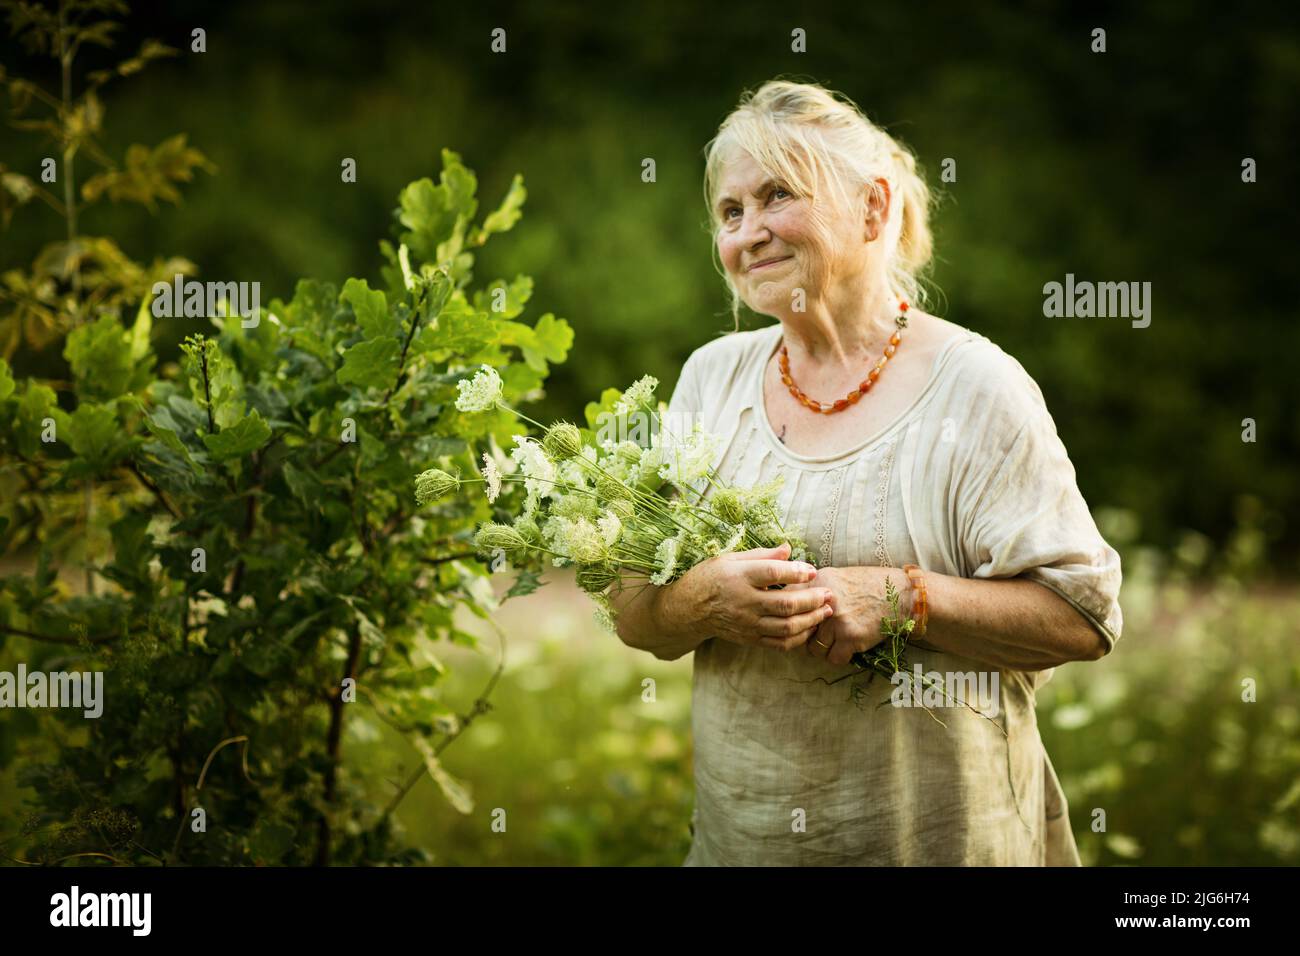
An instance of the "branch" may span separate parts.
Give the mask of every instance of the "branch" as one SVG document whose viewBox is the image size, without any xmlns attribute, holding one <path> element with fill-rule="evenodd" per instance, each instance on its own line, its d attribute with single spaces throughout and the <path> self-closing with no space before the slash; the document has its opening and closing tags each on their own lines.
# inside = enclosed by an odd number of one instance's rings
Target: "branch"
<svg viewBox="0 0 1300 956">
<path fill-rule="evenodd" d="M 208 419 L 209 433 L 212 434 L 216 431 L 211 401 L 208 368 L 207 363 L 207 342 L 205 339 L 200 350 L 200 363 L 204 386 L 206 411 Z"/>
<path fill-rule="evenodd" d="M 488 699 L 505 668 L 505 633 L 496 622 L 489 618 L 487 620 L 497 632 L 501 646 L 501 654 L 498 666 L 484 689 L 472 704 L 468 713 L 461 716 L 456 730 L 445 737 L 434 750 L 435 757 L 440 756 L 447 746 L 459 738 L 476 718 L 491 709 Z M 386 807 L 379 821 L 384 822 L 395 810 L 413 786 L 428 772 L 426 767 L 421 764 L 408 778 Z"/>
<path fill-rule="evenodd" d="M 336 799 L 336 782 L 340 756 L 344 705 L 341 688 L 330 700 L 331 714 L 327 740 L 328 763 L 324 774 L 324 801 L 330 808 L 322 813 L 318 827 L 318 843 L 315 864 L 322 867 L 329 864 L 331 833 L 330 812 Z M 361 652 L 361 638 L 359 628 L 354 628 L 350 636 L 344 679 L 351 678 L 355 681 L 357 666 Z"/>
<path fill-rule="evenodd" d="M 160 488 L 141 471 L 135 462 L 130 462 L 127 467 L 132 471 L 145 487 L 153 493 L 159 501 L 172 516 L 179 520 L 182 516 L 166 498 Z"/>
<path fill-rule="evenodd" d="M 381 400 L 380 404 L 386 406 L 390 398 L 401 382 L 405 369 L 405 364 L 410 344 L 418 326 L 423 304 L 429 288 L 426 284 L 422 289 L 411 319 L 411 324 L 399 358 L 399 365 L 394 383 L 389 388 Z"/>
<path fill-rule="evenodd" d="M 68 645 L 77 645 L 84 641 L 94 644 L 110 643 L 118 639 L 122 635 L 101 635 L 81 637 L 42 634 L 6 625 L 0 624 L 0 632 L 17 635 L 31 639 L 50 643 Z"/>
<path fill-rule="evenodd" d="M 427 564 L 436 565 L 463 558 L 477 558 L 479 554 L 475 551 L 469 551 L 442 556 L 437 558 L 421 557 L 420 561 Z"/>
</svg>

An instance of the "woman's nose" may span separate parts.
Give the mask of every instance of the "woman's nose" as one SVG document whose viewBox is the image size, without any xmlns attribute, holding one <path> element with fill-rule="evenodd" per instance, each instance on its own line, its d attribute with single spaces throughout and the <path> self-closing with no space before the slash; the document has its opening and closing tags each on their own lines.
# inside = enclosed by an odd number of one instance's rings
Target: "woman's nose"
<svg viewBox="0 0 1300 956">
<path fill-rule="evenodd" d="M 742 222 L 738 237 L 742 248 L 752 254 L 758 250 L 771 239 L 770 231 L 763 221 L 761 214 L 755 214 L 751 216 L 746 216 Z"/>
</svg>

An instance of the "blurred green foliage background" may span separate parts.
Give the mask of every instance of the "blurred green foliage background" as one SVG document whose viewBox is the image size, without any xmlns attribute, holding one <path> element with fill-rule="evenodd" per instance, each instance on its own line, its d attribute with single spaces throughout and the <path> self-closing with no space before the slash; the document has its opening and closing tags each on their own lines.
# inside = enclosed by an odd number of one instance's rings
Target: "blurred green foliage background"
<svg viewBox="0 0 1300 956">
<path fill-rule="evenodd" d="M 452 12 L 438 5 L 347 2 L 217 4 L 177 1 L 134 6 L 118 54 L 85 53 L 92 68 L 154 36 L 186 52 L 193 27 L 207 30 L 207 52 L 159 62 L 106 96 L 110 153 L 183 130 L 219 167 L 188 186 L 180 209 L 97 208 L 83 230 L 112 236 L 135 258 L 180 254 L 200 264 L 200 278 L 262 281 L 262 301 L 289 296 L 298 277 L 367 276 L 397 190 L 436 169 L 441 147 L 458 150 L 492 200 L 522 171 L 528 191 L 524 226 L 484 251 L 481 276 L 534 275 L 537 299 L 569 320 L 578 334 L 570 361 L 554 369 L 534 418 L 574 417 L 603 388 L 654 373 L 666 398 L 687 354 L 730 326 L 723 283 L 714 270 L 702 197 L 703 147 L 744 89 L 781 74 L 842 90 L 914 150 L 939 191 L 932 310 L 997 341 L 1038 380 L 1102 530 L 1124 555 L 1125 638 L 1105 661 L 1063 667 L 1040 694 L 1042 735 L 1064 785 L 1085 863 L 1300 863 L 1300 663 L 1297 658 L 1300 509 L 1295 242 L 1295 144 L 1300 141 L 1300 14 L 1283 6 L 1029 2 L 1013 10 L 985 4 L 812 5 L 655 3 L 635 12 L 562 3 L 477 5 Z M 474 787 L 480 815 L 459 817 L 422 781 L 399 811 L 412 839 L 441 863 L 680 863 L 690 841 L 689 660 L 663 664 L 598 631 L 578 593 L 561 577 L 551 588 L 504 605 L 501 621 L 514 637 L 495 708 L 445 754 L 446 766 Z M 1134 330 L 1125 319 L 1044 319 L 1042 285 L 1075 278 L 1153 283 L 1152 325 Z M 352 723 L 343 753 L 382 796 L 414 763 L 379 721 Z M 0 270 L 25 262 L 60 229 L 55 218 L 29 206 L 0 237 Z M 495 661 L 454 647 L 456 682 L 471 701 Z M 47 149 L 3 131 L 5 162 L 35 171 Z M 50 84 L 49 66 L 1 38 L 5 67 Z M 17 374 L 62 374 L 58 354 L 18 353 Z M 490 832 L 486 812 L 512 806 L 508 834 Z M 163 357 L 194 327 L 158 328 Z M 1260 704 L 1241 703 L 1241 679 L 1258 680 Z M 491 54 L 489 32 L 505 27 L 509 53 Z M 1108 833 L 1089 831 L 1091 808 L 1107 809 Z M 789 52 L 792 28 L 807 30 L 808 54 Z M 1107 29 L 1107 53 L 1090 53 L 1091 29 Z M 957 182 L 937 183 L 943 159 L 956 159 Z M 357 159 L 358 182 L 339 181 L 344 157 Z M 1257 160 L 1258 183 L 1241 182 L 1242 158 Z M 656 159 L 657 183 L 640 182 L 642 158 Z M 643 678 L 658 680 L 657 703 L 641 701 Z M 1242 443 L 1242 418 L 1256 419 L 1257 442 Z"/>
<path fill-rule="evenodd" d="M 1295 8 L 1174 3 L 1074 5 L 1046 0 L 1018 5 L 874 4 L 867 7 L 658 3 L 633 12 L 568 3 L 479 5 L 452 13 L 433 5 L 347 2 L 220 4 L 178 1 L 134 5 L 117 52 L 84 51 L 87 66 L 108 64 L 152 35 L 184 51 L 117 85 L 106 97 L 110 153 L 183 130 L 219 167 L 187 188 L 184 206 L 152 217 L 132 206 L 95 210 L 83 229 L 114 236 L 137 259 L 165 250 L 198 263 L 202 278 L 261 280 L 264 298 L 290 295 L 296 278 L 366 275 L 377 260 L 371 237 L 385 234 L 392 195 L 414 177 L 435 174 L 440 147 L 455 148 L 478 173 L 483 196 L 501 197 L 516 170 L 526 177 L 528 225 L 483 258 L 482 275 L 534 274 L 539 298 L 574 324 L 578 359 L 556 369 L 538 418 L 573 417 L 600 390 L 650 372 L 670 388 L 688 352 L 730 326 L 722 280 L 714 271 L 702 197 L 703 147 L 743 90 L 783 73 L 842 90 L 913 148 L 943 197 L 936 216 L 935 312 L 992 338 L 1021 361 L 1042 387 L 1090 503 L 1127 508 L 1140 518 L 1139 538 L 1171 547 L 1188 527 L 1222 543 L 1249 507 L 1272 555 L 1296 571 L 1300 485 L 1293 479 L 1298 450 L 1294 144 L 1300 140 L 1300 39 Z M 1067 274 L 1098 281 L 1151 281 L 1153 312 L 1149 328 L 1133 329 L 1125 319 L 1044 319 L 1042 286 Z M 3 267 L 23 262 L 58 231 L 58 221 L 33 205 L 20 211 L 0 250 Z M 13 72 L 49 80 L 49 62 L 29 58 L 6 38 L 3 59 Z M 11 167 L 38 170 L 42 151 L 27 137 L 4 145 Z M 497 25 L 507 29 L 507 53 L 491 54 L 488 34 Z M 192 28 L 207 30 L 207 53 L 188 53 Z M 18 360 L 20 373 L 61 361 L 51 355 Z M 792 28 L 807 30 L 808 53 L 790 52 Z M 358 182 L 340 182 L 342 158 L 357 159 Z M 1107 29 L 1107 53 L 1091 53 L 1091 29 Z M 957 182 L 937 183 L 944 158 L 956 160 Z M 1242 158 L 1257 160 L 1258 183 L 1241 182 Z M 642 158 L 656 159 L 657 183 L 640 182 Z M 1257 421 L 1258 441 L 1242 443 L 1242 418 Z M 161 332 L 175 342 L 192 330 L 178 326 Z M 771 321 L 747 314 L 747 328 Z"/>
</svg>

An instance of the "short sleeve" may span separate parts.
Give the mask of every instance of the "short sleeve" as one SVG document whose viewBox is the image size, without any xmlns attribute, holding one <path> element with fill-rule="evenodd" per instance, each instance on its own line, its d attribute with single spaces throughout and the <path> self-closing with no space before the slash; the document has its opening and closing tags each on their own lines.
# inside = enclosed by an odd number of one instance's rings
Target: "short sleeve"
<svg viewBox="0 0 1300 956">
<path fill-rule="evenodd" d="M 1122 615 L 1119 603 L 1121 572 L 1119 553 L 1103 539 L 1077 484 L 1076 473 L 1038 389 L 1019 364 L 1010 359 L 1010 385 L 997 390 L 997 398 L 1010 404 L 1001 413 L 991 416 L 988 423 L 1004 423 L 1001 441 L 995 432 L 970 467 L 957 498 L 965 563 L 974 578 L 1005 578 L 1023 576 L 1049 587 L 1076 608 L 1106 640 L 1108 654 L 1122 634 Z"/>
</svg>

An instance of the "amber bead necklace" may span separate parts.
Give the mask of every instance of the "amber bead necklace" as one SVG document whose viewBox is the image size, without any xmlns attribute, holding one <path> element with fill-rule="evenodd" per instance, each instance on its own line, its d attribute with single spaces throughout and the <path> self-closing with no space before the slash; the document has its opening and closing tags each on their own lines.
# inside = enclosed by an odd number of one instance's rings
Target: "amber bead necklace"
<svg viewBox="0 0 1300 956">
<path fill-rule="evenodd" d="M 779 364 L 782 381 L 797 400 L 815 413 L 828 414 L 842 411 L 859 401 L 861 397 L 867 393 L 876 381 L 884 367 L 901 343 L 901 331 L 906 328 L 908 305 L 906 301 L 899 301 L 899 313 L 895 319 L 897 327 L 879 359 L 863 381 L 843 398 L 828 404 L 811 399 L 796 385 L 790 372 L 788 352 L 784 342 L 781 346 Z"/>
</svg>

